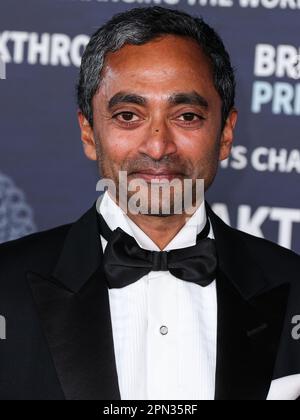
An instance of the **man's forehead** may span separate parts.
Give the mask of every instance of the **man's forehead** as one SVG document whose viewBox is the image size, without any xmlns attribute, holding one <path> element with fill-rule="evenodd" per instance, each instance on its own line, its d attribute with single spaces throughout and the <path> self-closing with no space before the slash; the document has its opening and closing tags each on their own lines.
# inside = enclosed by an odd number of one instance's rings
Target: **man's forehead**
<svg viewBox="0 0 300 420">
<path fill-rule="evenodd" d="M 127 45 L 122 49 L 107 56 L 104 68 L 101 74 L 101 80 L 98 95 L 109 102 L 118 92 L 123 92 L 136 93 L 146 98 L 150 101 L 162 100 L 169 101 L 169 98 L 176 92 L 187 92 L 198 91 L 200 95 L 205 96 L 211 95 L 214 88 L 209 60 L 207 62 L 199 60 L 198 54 L 185 47 L 183 50 L 184 57 L 179 53 L 179 60 L 175 58 L 178 48 L 169 55 L 164 48 L 158 55 L 151 56 L 153 49 L 159 44 L 161 46 L 163 41 L 156 41 L 150 50 L 145 52 L 140 50 L 138 55 L 133 54 L 134 59 L 128 54 L 124 54 L 125 49 L 137 51 L 137 48 L 148 47 L 148 44 L 137 46 Z M 182 38 L 182 42 L 187 42 L 189 39 Z"/>
<path fill-rule="evenodd" d="M 166 74 L 171 75 L 179 72 L 191 74 L 198 71 L 200 65 L 203 71 L 209 71 L 212 67 L 209 59 L 204 53 L 199 45 L 196 41 L 186 37 L 173 36 L 151 41 L 142 45 L 133 45 L 127 44 L 117 51 L 107 53 L 105 59 L 104 67 L 102 73 L 103 77 L 117 76 L 122 77 L 123 74 L 133 77 L 137 75 L 139 71 L 143 71 L 144 76 L 150 76 L 156 74 Z"/>
<path fill-rule="evenodd" d="M 107 65 L 105 73 L 101 73 L 101 80 L 99 88 L 99 93 L 106 97 L 111 96 L 119 91 L 134 91 L 143 93 L 144 96 L 154 97 L 160 97 L 172 94 L 176 91 L 181 92 L 185 92 L 195 90 L 208 91 L 214 89 L 212 74 L 209 69 L 197 66 L 193 67 L 187 66 L 167 66 L 163 63 L 148 63 L 147 66 L 142 66 L 136 65 L 132 68 L 129 68 L 125 65 L 117 69 Z"/>
</svg>

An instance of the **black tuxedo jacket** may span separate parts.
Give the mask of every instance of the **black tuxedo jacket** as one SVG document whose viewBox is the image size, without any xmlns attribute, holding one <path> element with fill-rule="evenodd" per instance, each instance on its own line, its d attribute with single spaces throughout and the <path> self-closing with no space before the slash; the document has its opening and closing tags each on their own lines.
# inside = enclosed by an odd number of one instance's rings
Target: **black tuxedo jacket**
<svg viewBox="0 0 300 420">
<path fill-rule="evenodd" d="M 0 245 L 0 314 L 6 318 L 6 340 L 0 340 L 0 399 L 103 400 L 120 400 L 120 394 L 115 360 L 108 291 L 103 273 L 102 260 L 103 253 L 97 225 L 96 205 L 74 223 Z M 292 322 L 295 315 L 300 315 L 300 256 L 265 240 L 256 238 L 231 228 L 222 222 L 206 203 L 207 211 L 211 221 L 216 241 L 220 269 L 217 276 L 218 324 L 216 387 L 215 399 L 229 400 L 266 399 L 272 382 L 277 379 L 300 374 L 300 340 L 293 338 L 292 331 L 295 326 Z"/>
</svg>

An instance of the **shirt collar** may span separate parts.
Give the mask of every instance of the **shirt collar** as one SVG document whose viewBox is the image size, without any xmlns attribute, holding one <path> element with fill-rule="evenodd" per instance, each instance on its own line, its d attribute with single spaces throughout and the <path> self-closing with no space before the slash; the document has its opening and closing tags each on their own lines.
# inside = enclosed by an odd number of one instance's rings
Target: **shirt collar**
<svg viewBox="0 0 300 420">
<path fill-rule="evenodd" d="M 114 201 L 110 196 L 107 190 L 103 195 L 99 210 L 107 224 L 112 231 L 116 230 L 118 227 L 131 236 L 134 237 L 141 248 L 152 251 L 160 251 L 159 247 L 138 227 Z M 183 227 L 165 248 L 164 251 L 167 251 L 194 246 L 196 242 L 197 235 L 202 231 L 205 226 L 207 219 L 205 204 L 204 200 L 196 211 Z M 209 237 L 213 238 L 213 233 L 211 227 Z"/>
</svg>

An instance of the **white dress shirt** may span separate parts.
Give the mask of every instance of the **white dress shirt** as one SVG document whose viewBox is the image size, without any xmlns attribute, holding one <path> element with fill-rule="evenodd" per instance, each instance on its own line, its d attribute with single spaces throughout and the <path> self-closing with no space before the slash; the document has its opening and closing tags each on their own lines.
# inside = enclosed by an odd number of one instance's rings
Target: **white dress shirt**
<svg viewBox="0 0 300 420">
<path fill-rule="evenodd" d="M 213 400 L 215 390 L 217 324 L 217 306 L 216 281 L 205 287 L 176 278 L 169 272 L 151 272 L 136 282 L 121 289 L 109 289 L 109 296 L 115 354 L 121 400 Z M 160 251 L 159 247 L 128 217 L 106 192 L 100 205 L 100 212 L 112 231 L 119 227 L 135 238 L 141 248 L 154 251 Z M 201 232 L 207 221 L 205 205 L 203 202 L 186 224 L 167 246 L 164 251 L 188 247 L 196 244 L 197 234 Z M 100 236 L 104 251 L 107 244 L 106 240 Z M 209 237 L 214 238 L 211 227 Z"/>
</svg>

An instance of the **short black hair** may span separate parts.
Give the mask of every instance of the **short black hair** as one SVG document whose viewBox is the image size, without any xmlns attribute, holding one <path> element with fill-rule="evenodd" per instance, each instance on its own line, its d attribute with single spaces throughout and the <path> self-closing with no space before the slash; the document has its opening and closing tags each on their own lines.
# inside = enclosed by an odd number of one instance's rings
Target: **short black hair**
<svg viewBox="0 0 300 420">
<path fill-rule="evenodd" d="M 150 7 L 139 7 L 115 15 L 93 34 L 83 54 L 77 88 L 77 101 L 79 108 L 93 128 L 93 117 L 92 100 L 99 88 L 101 80 L 101 72 L 104 66 L 106 54 L 120 50 L 125 44 L 142 45 L 150 41 L 165 35 L 175 35 L 189 37 L 197 41 L 205 54 L 210 60 L 212 65 L 214 85 L 222 101 L 222 130 L 228 117 L 230 110 L 234 107 L 236 82 L 235 77 L 235 71 L 231 64 L 230 57 L 220 36 L 200 17 L 194 17 L 183 11 L 157 6 Z"/>
</svg>

